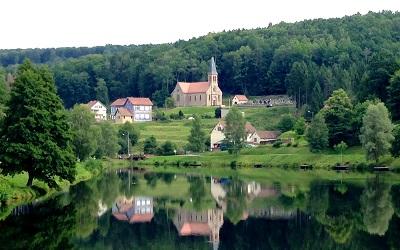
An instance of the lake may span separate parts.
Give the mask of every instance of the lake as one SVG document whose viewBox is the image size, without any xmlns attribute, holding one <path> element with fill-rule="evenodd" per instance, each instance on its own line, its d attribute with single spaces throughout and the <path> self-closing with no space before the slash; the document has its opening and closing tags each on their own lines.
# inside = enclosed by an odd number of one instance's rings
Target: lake
<svg viewBox="0 0 400 250">
<path fill-rule="evenodd" d="M 400 249 L 400 185 L 389 181 L 385 174 L 373 176 L 363 180 L 351 181 L 347 180 L 327 181 L 316 180 L 304 183 L 276 182 L 246 179 L 239 176 L 221 177 L 152 173 L 140 173 L 128 170 L 119 170 L 71 187 L 69 192 L 59 194 L 45 201 L 36 202 L 15 208 L 7 218 L 0 222 L 0 249 Z"/>
</svg>

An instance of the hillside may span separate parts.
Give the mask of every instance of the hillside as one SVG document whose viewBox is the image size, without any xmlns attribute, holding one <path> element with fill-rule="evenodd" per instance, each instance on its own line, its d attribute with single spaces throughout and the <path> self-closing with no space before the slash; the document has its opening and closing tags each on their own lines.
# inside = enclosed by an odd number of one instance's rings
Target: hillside
<svg viewBox="0 0 400 250">
<path fill-rule="evenodd" d="M 14 64 L 21 63 L 24 58 L 30 58 L 33 62 L 49 64 L 54 73 L 58 91 L 66 107 L 70 107 L 77 103 L 84 103 L 101 95 L 104 103 L 121 96 L 151 96 L 157 105 L 162 106 L 165 98 L 172 90 L 177 80 L 186 81 L 194 81 L 203 80 L 207 73 L 207 60 L 215 55 L 219 74 L 220 85 L 225 94 L 245 93 L 249 95 L 259 95 L 288 93 L 296 99 L 299 105 L 308 104 L 314 112 L 319 109 L 323 102 L 335 88 L 344 88 L 355 99 L 363 100 L 367 98 L 377 97 L 385 101 L 387 96 L 386 87 L 393 72 L 400 68 L 398 61 L 400 57 L 400 13 L 385 12 L 348 16 L 341 18 L 308 20 L 295 23 L 282 23 L 265 28 L 214 33 L 187 41 L 179 41 L 171 44 L 118 46 L 110 45 L 104 47 L 14 50 L 0 50 L 0 63 L 9 73 L 15 70 Z M 103 78 L 107 88 L 96 88 Z"/>
</svg>

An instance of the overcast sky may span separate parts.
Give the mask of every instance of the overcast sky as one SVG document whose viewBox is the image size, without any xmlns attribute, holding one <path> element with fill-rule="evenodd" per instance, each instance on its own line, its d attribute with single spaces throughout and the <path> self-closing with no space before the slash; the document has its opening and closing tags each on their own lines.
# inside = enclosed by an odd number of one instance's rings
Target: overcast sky
<svg viewBox="0 0 400 250">
<path fill-rule="evenodd" d="M 290 22 L 300 21 L 306 19 L 340 17 L 357 13 L 365 14 L 369 11 L 376 11 L 385 10 L 400 11 L 400 0 L 253 0 L 118 0 L 0 0 L 0 49 L 17 48 L 92 46 L 110 44 L 121 44 L 119 45 L 174 42 L 179 39 L 188 39 L 212 32 L 242 28 L 249 28 L 266 27 L 269 23 Z"/>
</svg>

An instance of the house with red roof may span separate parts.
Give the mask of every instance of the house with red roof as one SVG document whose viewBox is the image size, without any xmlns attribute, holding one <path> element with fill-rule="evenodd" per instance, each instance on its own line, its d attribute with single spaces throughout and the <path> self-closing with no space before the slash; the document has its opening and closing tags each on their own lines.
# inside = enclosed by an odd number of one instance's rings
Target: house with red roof
<svg viewBox="0 0 400 250">
<path fill-rule="evenodd" d="M 249 142 L 256 144 L 266 144 L 273 143 L 278 140 L 278 138 L 281 133 L 278 131 L 262 131 L 258 130 L 260 131 L 255 131 L 249 138 Z"/>
<path fill-rule="evenodd" d="M 222 106 L 222 92 L 218 84 L 218 75 L 214 58 L 213 56 L 210 61 L 210 69 L 208 73 L 208 81 L 200 82 L 177 82 L 176 86 L 171 95 L 175 102 L 175 105 L 179 107 L 190 106 Z"/>
<path fill-rule="evenodd" d="M 112 215 L 118 220 L 122 221 L 126 221 L 130 223 L 143 223 L 150 222 L 154 216 L 153 211 L 153 198 L 144 196 L 136 196 L 128 198 L 124 196 L 122 196 L 117 198 L 117 199 L 113 205 L 112 210 Z"/>
<path fill-rule="evenodd" d="M 105 105 L 99 101 L 97 100 L 93 100 L 88 103 L 87 104 L 87 105 L 90 109 L 95 115 L 96 122 L 97 121 L 107 120 L 107 109 Z"/>
<path fill-rule="evenodd" d="M 114 101 L 111 105 L 111 116 L 114 121 L 118 123 L 123 123 L 127 121 L 130 122 L 139 122 L 152 121 L 152 109 L 153 103 L 149 98 L 137 97 L 128 97 L 124 98 L 120 98 Z"/>
<path fill-rule="evenodd" d="M 248 98 L 244 95 L 235 95 L 232 99 L 232 105 L 236 105 L 245 104 L 248 102 Z"/>
</svg>

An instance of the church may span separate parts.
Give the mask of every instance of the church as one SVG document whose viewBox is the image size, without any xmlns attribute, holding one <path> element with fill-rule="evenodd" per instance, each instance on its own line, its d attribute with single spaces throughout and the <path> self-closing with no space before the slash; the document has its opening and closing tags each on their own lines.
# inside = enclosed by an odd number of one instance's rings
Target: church
<svg viewBox="0 0 400 250">
<path fill-rule="evenodd" d="M 208 82 L 177 82 L 176 86 L 171 95 L 175 102 L 175 105 L 179 107 L 190 106 L 222 106 L 222 92 L 218 85 L 218 75 L 214 58 L 213 56 L 210 61 L 210 68 L 208 74 Z"/>
</svg>

